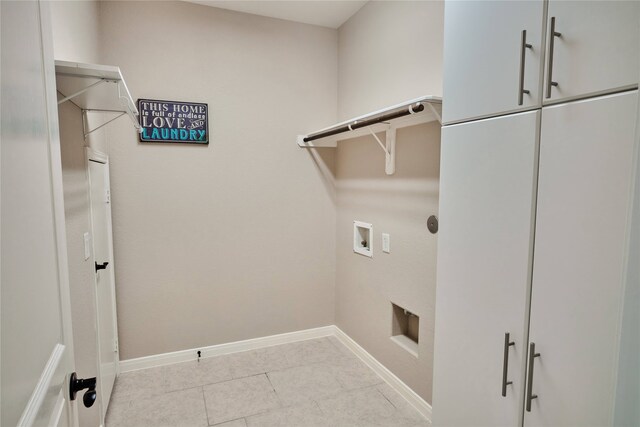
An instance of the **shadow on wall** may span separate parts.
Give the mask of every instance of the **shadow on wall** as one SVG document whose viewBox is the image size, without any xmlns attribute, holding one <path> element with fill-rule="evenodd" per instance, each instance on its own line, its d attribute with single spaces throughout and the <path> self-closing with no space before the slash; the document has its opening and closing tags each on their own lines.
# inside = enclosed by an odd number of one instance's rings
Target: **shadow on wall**
<svg viewBox="0 0 640 427">
<path fill-rule="evenodd" d="M 439 179 L 439 165 L 440 125 L 436 122 L 430 123 L 403 128 L 397 131 L 396 173 L 389 176 L 384 173 L 384 154 L 372 136 L 365 136 L 340 143 L 338 148 L 339 152 L 337 163 L 338 179 L 376 179 L 387 178 L 392 180 L 415 179 Z M 384 134 L 378 134 L 382 139 Z M 434 156 L 437 152 L 438 156 Z"/>
<path fill-rule="evenodd" d="M 300 150 L 306 151 L 313 162 L 322 180 L 325 190 L 335 205 L 336 202 L 336 183 L 335 179 L 336 171 L 336 148 L 314 148 L 310 149 L 304 148 L 300 148 Z"/>
<path fill-rule="evenodd" d="M 341 199 L 349 199 L 353 196 L 350 204 L 357 200 L 361 208 L 382 209 L 398 213 L 414 211 L 420 207 L 425 199 L 438 200 L 439 190 L 440 139 L 440 126 L 436 122 L 404 128 L 398 130 L 396 146 L 396 174 L 386 175 L 384 171 L 385 155 L 370 135 L 341 143 L 345 145 L 339 147 L 336 162 L 337 178 L 336 183 Z"/>
</svg>

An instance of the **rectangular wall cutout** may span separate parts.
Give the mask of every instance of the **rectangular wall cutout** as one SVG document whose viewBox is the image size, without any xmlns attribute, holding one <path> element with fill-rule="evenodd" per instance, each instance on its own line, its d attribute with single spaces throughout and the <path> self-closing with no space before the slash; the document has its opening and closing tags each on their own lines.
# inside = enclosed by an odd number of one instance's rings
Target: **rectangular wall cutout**
<svg viewBox="0 0 640 427">
<path fill-rule="evenodd" d="M 372 247 L 373 249 L 372 241 L 373 235 L 372 224 L 359 221 L 354 221 L 354 227 L 353 250 L 356 253 L 370 257 L 372 257 L 373 253 Z"/>
<path fill-rule="evenodd" d="M 418 358 L 419 326 L 419 317 L 405 309 L 404 308 L 392 303 L 392 333 L 391 339 L 414 356 Z"/>
</svg>

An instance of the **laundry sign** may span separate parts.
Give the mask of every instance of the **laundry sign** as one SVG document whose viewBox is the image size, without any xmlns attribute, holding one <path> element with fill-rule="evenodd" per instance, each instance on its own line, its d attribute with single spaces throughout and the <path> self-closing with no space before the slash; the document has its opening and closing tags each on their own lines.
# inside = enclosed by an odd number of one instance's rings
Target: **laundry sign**
<svg viewBox="0 0 640 427">
<path fill-rule="evenodd" d="M 138 107 L 142 129 L 140 136 L 140 142 L 147 142 L 188 143 L 209 144 L 208 131 L 208 104 L 198 103 L 144 99 L 138 99 Z"/>
</svg>

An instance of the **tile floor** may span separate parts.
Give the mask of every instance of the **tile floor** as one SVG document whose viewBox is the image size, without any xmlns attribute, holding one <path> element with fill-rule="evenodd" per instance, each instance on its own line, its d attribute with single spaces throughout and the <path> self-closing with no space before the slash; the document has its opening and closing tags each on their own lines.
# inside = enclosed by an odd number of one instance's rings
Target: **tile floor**
<svg viewBox="0 0 640 427">
<path fill-rule="evenodd" d="M 106 420 L 106 427 L 183 426 L 252 427 L 259 426 L 290 427 L 358 426 L 427 426 L 431 425 L 414 408 L 333 336 L 238 353 L 121 374 L 116 382 Z"/>
</svg>

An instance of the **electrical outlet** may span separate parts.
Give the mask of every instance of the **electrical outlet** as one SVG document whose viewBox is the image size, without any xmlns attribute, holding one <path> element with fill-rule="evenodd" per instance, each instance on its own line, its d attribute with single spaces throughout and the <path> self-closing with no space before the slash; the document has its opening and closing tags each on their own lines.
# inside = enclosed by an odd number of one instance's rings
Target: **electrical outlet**
<svg viewBox="0 0 640 427">
<path fill-rule="evenodd" d="M 383 252 L 388 253 L 390 253 L 390 235 L 386 233 L 383 233 L 382 236 L 382 248 Z"/>
</svg>

